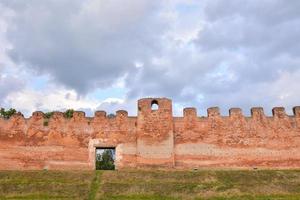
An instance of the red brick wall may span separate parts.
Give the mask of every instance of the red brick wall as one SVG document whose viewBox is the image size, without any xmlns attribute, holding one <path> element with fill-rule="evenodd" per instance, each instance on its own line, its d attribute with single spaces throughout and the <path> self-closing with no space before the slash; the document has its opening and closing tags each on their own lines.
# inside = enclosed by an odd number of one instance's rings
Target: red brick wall
<svg viewBox="0 0 300 200">
<path fill-rule="evenodd" d="M 8 120 L 0 118 L 0 170 L 9 169 L 94 169 L 95 147 L 116 147 L 116 162 L 117 168 L 151 167 L 184 168 L 208 167 L 249 168 L 255 167 L 278 168 L 300 168 L 300 107 L 295 107 L 293 116 L 287 116 L 283 108 L 273 108 L 273 116 L 269 117 L 264 115 L 262 108 L 253 108 L 251 117 L 244 117 L 239 108 L 230 109 L 230 116 L 226 117 L 220 115 L 218 108 L 208 108 L 208 117 L 198 117 L 196 109 L 192 108 L 185 108 L 183 117 L 173 117 L 171 100 L 164 98 L 156 98 L 159 108 L 158 110 L 151 110 L 152 98 L 138 100 L 138 117 L 129 117 L 126 111 L 118 110 L 115 118 L 108 118 L 103 110 L 96 112 L 94 117 L 88 119 L 83 112 L 75 112 L 73 118 L 67 119 L 59 112 L 55 112 L 46 126 L 43 112 L 36 112 L 27 120 L 21 115 L 15 115 Z"/>
<path fill-rule="evenodd" d="M 273 117 L 268 117 L 264 115 L 262 108 L 255 108 L 251 109 L 252 117 L 243 117 L 240 109 L 235 108 L 230 110 L 230 117 L 221 117 L 217 108 L 208 109 L 208 117 L 198 117 L 192 112 L 188 112 L 191 110 L 186 110 L 184 118 L 174 118 L 175 132 L 175 154 L 176 166 L 184 168 L 197 167 L 248 167 L 285 168 L 300 168 L 300 122 L 299 107 L 294 109 L 295 116 L 287 116 L 283 108 L 273 108 Z"/>
</svg>

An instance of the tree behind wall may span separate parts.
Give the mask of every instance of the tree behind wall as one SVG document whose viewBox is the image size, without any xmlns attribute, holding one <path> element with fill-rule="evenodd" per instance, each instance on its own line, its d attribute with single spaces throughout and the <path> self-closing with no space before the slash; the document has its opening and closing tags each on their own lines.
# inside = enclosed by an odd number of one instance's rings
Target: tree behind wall
<svg viewBox="0 0 300 200">
<path fill-rule="evenodd" d="M 8 109 L 10 110 L 4 110 L 6 109 L 2 108 L 0 110 L 0 117 L 2 117 L 6 119 L 9 119 L 12 115 L 16 113 L 16 110 L 12 108 Z"/>
<path fill-rule="evenodd" d="M 115 169 L 114 160 L 114 150 L 110 149 L 104 149 L 104 150 L 101 154 L 97 154 L 96 157 L 96 169 L 99 170 L 113 170 Z"/>
</svg>

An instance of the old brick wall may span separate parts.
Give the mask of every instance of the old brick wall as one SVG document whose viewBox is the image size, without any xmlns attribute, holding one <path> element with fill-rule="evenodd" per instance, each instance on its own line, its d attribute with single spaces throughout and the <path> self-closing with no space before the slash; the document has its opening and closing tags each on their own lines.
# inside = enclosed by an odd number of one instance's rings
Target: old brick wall
<svg viewBox="0 0 300 200">
<path fill-rule="evenodd" d="M 300 168 L 300 107 L 294 108 L 294 116 L 290 116 L 286 115 L 284 108 L 274 108 L 272 117 L 265 116 L 262 108 L 251 108 L 251 117 L 244 117 L 240 109 L 236 108 L 230 109 L 229 117 L 221 117 L 218 108 L 212 108 L 208 109 L 208 117 L 197 117 L 196 110 L 192 108 L 184 109 L 184 118 L 174 118 L 175 132 L 175 154 L 176 166 L 180 168 L 201 167 L 252 167 L 281 168 Z"/>
<path fill-rule="evenodd" d="M 174 167 L 174 137 L 172 109 L 172 105 L 171 100 L 165 98 L 155 99 L 148 98 L 146 99 L 142 99 L 138 101 L 137 139 L 137 163 L 139 167 L 148 166 L 155 166 Z M 151 110 L 151 104 L 158 103 L 158 110 Z"/>
<path fill-rule="evenodd" d="M 42 112 L 36 112 L 28 119 L 19 114 L 14 115 L 8 120 L 0 118 L 0 170 L 46 169 L 95 169 L 95 147 L 116 147 L 116 168 L 154 167 L 177 168 L 216 167 L 241 168 L 263 167 L 272 168 L 300 168 L 300 107 L 294 107 L 294 116 L 288 116 L 283 108 L 273 108 L 273 116 L 265 116 L 262 108 L 252 108 L 250 117 L 243 116 L 241 110 L 237 108 L 230 109 L 230 116 L 221 116 L 218 108 L 208 108 L 208 117 L 199 117 L 195 108 L 184 108 L 183 117 L 173 117 L 171 100 L 166 98 L 147 98 L 138 100 L 138 117 L 130 117 L 126 111 L 118 110 L 115 118 L 107 118 L 105 111 L 97 111 L 94 117 L 86 117 L 84 112 L 75 112 L 73 118 L 67 120 L 61 112 L 56 112 L 48 121 Z M 158 104 L 158 110 L 150 109 L 153 102 Z"/>
<path fill-rule="evenodd" d="M 0 118 L 0 170 L 9 169 L 94 169 L 95 155 L 95 147 L 116 147 L 118 155 L 116 163 L 121 169 L 124 165 L 130 167 L 135 166 L 136 142 L 136 117 L 128 117 L 127 111 L 117 111 L 116 118 L 107 118 L 105 111 L 98 111 L 93 118 L 87 118 L 83 112 L 75 112 L 73 118 L 67 119 L 59 112 L 55 112 L 49 120 L 48 126 L 44 125 L 45 120 L 43 112 L 35 112 L 29 119 L 25 119 L 22 115 L 15 115 L 8 120 Z"/>
</svg>

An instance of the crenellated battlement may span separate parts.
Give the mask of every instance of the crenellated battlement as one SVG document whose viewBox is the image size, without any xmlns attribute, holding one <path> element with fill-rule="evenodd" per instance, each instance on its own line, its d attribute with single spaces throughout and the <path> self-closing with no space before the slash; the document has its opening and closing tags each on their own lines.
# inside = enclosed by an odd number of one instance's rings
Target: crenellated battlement
<svg viewBox="0 0 300 200">
<path fill-rule="evenodd" d="M 300 117 L 300 106 L 297 106 L 293 108 L 293 112 L 295 117 L 298 118 Z"/>
<path fill-rule="evenodd" d="M 265 117 L 264 109 L 261 107 L 253 107 L 255 108 L 251 108 L 251 117 L 257 119 L 262 118 L 260 117 Z"/>
<path fill-rule="evenodd" d="M 275 168 L 300 168 L 300 106 L 293 107 L 293 115 L 287 115 L 285 108 L 281 107 L 272 108 L 272 115 L 268 116 L 264 113 L 264 109 L 260 107 L 251 108 L 251 116 L 245 116 L 241 108 L 230 108 L 227 115 L 222 115 L 219 107 L 207 108 L 207 116 L 200 116 L 195 107 L 188 107 L 183 109 L 181 117 L 173 117 L 172 100 L 165 98 L 145 98 L 138 101 L 136 117 L 128 116 L 128 112 L 124 110 L 118 110 L 114 115 L 108 114 L 104 111 L 96 111 L 92 117 L 87 117 L 84 111 L 74 111 L 71 116 L 57 110 L 50 115 L 39 111 L 33 112 L 31 116 L 26 118 L 20 113 L 16 113 L 8 119 L 0 118 L 0 169 L 40 169 L 44 168 L 51 169 L 94 169 L 94 156 L 96 147 L 116 147 L 117 164 L 118 168 L 155 166 L 171 168 L 218 167 L 250 167 L 255 166 Z"/>
<path fill-rule="evenodd" d="M 112 120 L 116 118 L 120 118 L 129 117 L 127 111 L 125 110 L 118 110 L 115 115 L 111 116 L 113 117 L 107 116 L 107 115 L 106 111 L 95 111 L 94 116 L 90 117 L 86 117 L 86 113 L 82 111 L 74 111 L 73 116 L 69 118 L 66 117 L 63 112 L 58 111 L 54 111 L 48 119 L 43 111 L 36 111 L 32 113 L 32 115 L 27 118 L 21 113 L 16 113 L 12 115 L 9 119 L 5 119 L 0 117 L 0 120 L 7 121 L 9 121 L 17 119 L 23 119 L 26 121 L 32 120 L 47 119 L 50 121 L 58 120 L 62 121 L 67 120 L 65 121 L 84 120 L 103 119 Z"/>
<path fill-rule="evenodd" d="M 250 118 L 256 118 L 265 117 L 277 119 L 283 119 L 287 117 L 292 118 L 300 118 L 300 106 L 295 106 L 292 110 L 294 115 L 287 115 L 284 107 L 274 107 L 272 110 L 272 115 L 270 116 L 265 115 L 263 107 L 254 107 L 249 110 L 251 114 Z M 82 111 L 74 111 L 73 115 L 70 119 L 78 120 L 83 119 L 90 120 L 95 118 L 100 119 L 112 119 L 122 117 L 129 117 L 127 110 L 117 110 L 115 115 L 112 117 L 107 116 L 106 111 L 95 111 L 94 116 L 86 117 L 86 113 Z M 223 117 L 227 118 L 227 115 L 221 115 L 219 107 L 211 107 L 207 109 L 207 116 L 201 116 L 197 115 L 197 109 L 194 107 L 187 107 L 183 109 L 183 117 L 192 117 L 190 116 L 197 117 L 205 118 L 218 117 Z M 32 115 L 27 118 L 25 118 L 23 114 L 19 112 L 12 115 L 12 117 L 8 119 L 4 119 L 0 117 L 0 120 L 4 120 L 6 121 L 13 120 L 17 118 L 24 118 L 24 120 L 37 119 L 47 119 L 45 113 L 41 111 L 34 111 Z M 241 108 L 230 108 L 228 111 L 230 117 L 242 117 L 249 118 L 249 116 L 245 116 Z M 64 113 L 59 111 L 54 111 L 52 115 L 48 118 L 56 120 L 58 119 L 63 120 L 68 120 L 64 115 Z M 176 117 L 179 118 L 181 117 Z"/>
<path fill-rule="evenodd" d="M 270 118 L 276 118 L 281 119 L 287 117 L 295 118 L 299 118 L 300 116 L 300 106 L 297 106 L 293 108 L 293 115 L 287 115 L 284 107 L 274 107 L 272 110 L 272 115 L 270 116 L 266 116 L 262 107 L 254 107 L 249 110 L 251 114 L 250 118 L 255 118 L 263 116 Z M 228 117 L 229 116 L 224 115 L 221 115 L 219 107 L 212 107 L 207 109 L 207 116 L 201 116 L 202 118 L 219 117 Z M 249 116 L 245 116 L 241 108 L 230 108 L 228 112 L 230 117 L 242 117 L 249 118 Z M 183 117 L 189 116 L 193 116 L 197 115 L 197 117 L 201 117 L 197 114 L 197 109 L 193 107 L 188 107 L 183 109 Z"/>
</svg>

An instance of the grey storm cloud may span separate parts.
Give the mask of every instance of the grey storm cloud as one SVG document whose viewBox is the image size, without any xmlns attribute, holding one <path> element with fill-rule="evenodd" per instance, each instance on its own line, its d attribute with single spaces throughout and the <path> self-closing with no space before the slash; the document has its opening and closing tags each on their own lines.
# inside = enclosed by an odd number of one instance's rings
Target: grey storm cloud
<svg viewBox="0 0 300 200">
<path fill-rule="evenodd" d="M 10 22 L 11 26 L 8 28 L 7 35 L 14 48 L 8 53 L 15 62 L 21 63 L 42 73 L 49 73 L 59 82 L 82 93 L 84 93 L 96 87 L 108 87 L 118 78 L 135 69 L 134 61 L 147 59 L 148 55 L 160 50 L 160 32 L 164 29 L 162 21 L 158 23 L 157 8 L 155 1 L 131 0 L 119 2 L 114 0 L 110 1 L 49 1 L 51 0 L 43 1 L 36 0 L 28 1 L 10 1 L 1 1 L 3 6 L 7 7 L 13 10 L 15 15 Z"/>
<path fill-rule="evenodd" d="M 148 87 L 139 89 L 138 86 L 132 91 L 135 96 L 139 91 L 141 95 L 151 93 L 168 94 L 179 101 L 203 107 L 218 105 L 225 107 L 238 106 L 248 109 L 252 106 L 264 106 L 268 109 L 278 104 L 290 105 L 292 103 L 299 104 L 299 89 L 292 86 L 297 84 L 295 80 L 287 79 L 288 84 L 282 83 L 275 85 L 284 73 L 300 74 L 300 42 L 300 6 L 299 1 L 233 1 L 216 1 L 206 1 L 202 6 L 203 10 L 200 10 L 199 20 L 203 22 L 196 39 L 188 44 L 195 48 L 192 52 L 175 45 L 169 56 L 171 60 L 167 67 L 168 71 L 154 71 L 151 66 L 140 73 L 136 82 L 151 83 Z M 280 100 L 281 94 L 287 91 L 292 92 L 288 100 Z M 157 78 L 153 79 L 153 76 L 148 76 L 150 70 Z M 294 90 L 289 89 L 289 83 Z M 155 81 L 156 87 L 152 86 Z"/>
<path fill-rule="evenodd" d="M 7 95 L 13 91 L 17 91 L 23 88 L 24 82 L 25 81 L 20 80 L 18 77 L 12 76 L 1 75 L 2 73 L 0 68 L 0 89 L 1 87 L 0 94 L 0 102 L 2 107 L 3 105 L 7 106 L 9 105 L 5 105 L 5 101 L 4 103 L 3 100 Z"/>
<path fill-rule="evenodd" d="M 13 48 L 9 53 L 10 57 L 16 62 L 43 73 L 47 73 L 54 77 L 59 83 L 75 89 L 80 93 L 84 94 L 98 87 L 109 87 L 119 78 L 126 75 L 125 86 L 128 92 L 128 98 L 132 99 L 147 96 L 167 96 L 180 103 L 205 107 L 217 105 L 222 106 L 239 106 L 245 108 L 258 105 L 269 107 L 279 104 L 284 104 L 288 106 L 299 103 L 299 97 L 300 87 L 295 86 L 300 73 L 300 11 L 300 2 L 296 0 L 247 0 L 243 1 L 235 0 L 218 0 L 196 1 L 191 4 L 185 5 L 184 1 L 178 1 L 176 5 L 162 1 L 131 0 L 121 1 L 92 1 L 41 1 L 37 0 L 25 1 L 1 0 L 3 6 L 14 11 L 15 15 L 11 20 L 7 34 Z M 189 25 L 197 31 L 195 37 L 186 42 L 167 34 L 180 32 Z M 141 67 L 134 66 L 137 61 L 142 63 Z M 175 15 L 176 21 L 172 21 Z"/>
</svg>

